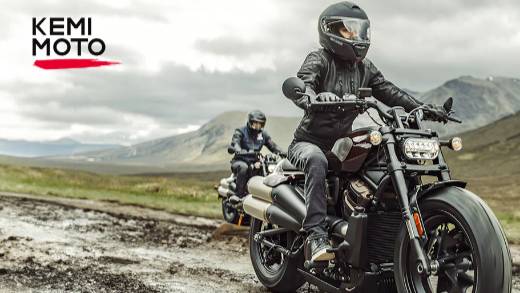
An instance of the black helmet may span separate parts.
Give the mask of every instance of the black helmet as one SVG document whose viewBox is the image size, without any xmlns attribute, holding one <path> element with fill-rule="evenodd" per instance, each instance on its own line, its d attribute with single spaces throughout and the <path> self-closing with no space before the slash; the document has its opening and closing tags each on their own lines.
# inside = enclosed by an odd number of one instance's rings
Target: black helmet
<svg viewBox="0 0 520 293">
<path fill-rule="evenodd" d="M 318 29 L 319 33 L 320 43 L 325 49 L 342 59 L 351 62 L 359 62 L 366 56 L 370 43 L 370 23 L 366 14 L 360 7 L 353 3 L 345 1 L 331 5 L 325 9 L 319 17 Z M 349 35 L 347 38 L 345 35 Z"/>
<path fill-rule="evenodd" d="M 266 121 L 266 117 L 264 113 L 259 110 L 255 110 L 248 113 L 248 120 L 247 124 L 248 128 L 249 128 L 253 130 L 262 130 L 265 125 Z M 260 128 L 254 128 L 253 125 L 255 122 L 260 124 Z"/>
</svg>

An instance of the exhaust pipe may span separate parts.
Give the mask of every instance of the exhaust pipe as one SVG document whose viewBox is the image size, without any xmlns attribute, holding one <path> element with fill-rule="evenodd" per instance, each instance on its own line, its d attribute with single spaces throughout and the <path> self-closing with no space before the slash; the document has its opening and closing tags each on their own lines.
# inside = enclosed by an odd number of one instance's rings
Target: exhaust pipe
<svg viewBox="0 0 520 293">
<path fill-rule="evenodd" d="M 277 225 L 283 227 L 288 228 L 294 231 L 298 232 L 302 228 L 302 224 L 293 217 L 280 208 L 275 205 L 270 205 L 266 211 L 266 215 L 269 222 Z"/>
<path fill-rule="evenodd" d="M 247 185 L 249 193 L 253 195 L 256 198 L 270 203 L 274 203 L 288 213 L 300 223 L 302 222 L 306 215 L 306 207 L 303 199 L 294 188 L 294 187 L 288 184 L 281 184 L 273 188 L 264 184 L 263 182 L 266 177 L 254 176 L 249 180 Z"/>
<path fill-rule="evenodd" d="M 253 195 L 249 194 L 244 199 L 242 203 L 245 212 L 253 217 L 263 221 L 283 227 L 288 228 L 294 231 L 299 231 L 301 228 L 301 222 L 299 222 L 293 217 L 279 207 L 270 203 L 254 197 Z"/>
<path fill-rule="evenodd" d="M 217 189 L 218 194 L 222 197 L 225 198 L 227 198 L 235 194 L 235 193 L 224 187 L 220 186 Z"/>
<path fill-rule="evenodd" d="M 260 220 L 268 222 L 266 213 L 268 208 L 271 204 L 262 200 L 260 200 L 254 197 L 250 194 L 244 198 L 243 203 L 242 201 L 244 211 L 248 214 Z"/>
<path fill-rule="evenodd" d="M 268 186 L 263 183 L 263 181 L 265 177 L 259 176 L 255 176 L 250 179 L 249 180 L 247 184 L 247 188 L 250 194 L 252 194 L 255 198 L 271 203 L 272 199 L 271 195 L 273 188 Z"/>
<path fill-rule="evenodd" d="M 264 184 L 264 177 L 258 176 L 254 176 L 248 182 L 248 190 L 250 193 L 243 202 L 244 210 L 249 214 L 258 219 L 296 231 L 301 230 L 301 224 L 306 215 L 306 206 L 303 198 L 295 189 L 292 185 L 286 184 L 281 184 L 273 188 Z M 347 236 L 348 222 L 340 218 L 328 216 L 326 219 L 331 233 L 343 238 Z"/>
<path fill-rule="evenodd" d="M 232 190 L 236 189 L 236 185 L 235 182 L 234 182 L 228 178 L 221 179 L 219 186 L 224 187 L 222 188 Z"/>
<path fill-rule="evenodd" d="M 306 215 L 306 208 L 304 200 L 298 193 L 292 185 L 286 184 L 280 184 L 273 189 L 271 193 L 272 200 L 275 203 L 295 218 L 298 222 L 302 223 Z"/>
<path fill-rule="evenodd" d="M 258 219 L 297 231 L 301 230 L 301 224 L 305 216 L 306 212 L 305 204 L 296 191 L 292 186 L 286 184 L 282 184 L 274 188 L 266 185 L 263 182 L 265 178 L 261 176 L 254 176 L 249 180 L 247 185 L 250 196 L 246 197 L 243 202 L 244 210 L 249 214 Z"/>
</svg>

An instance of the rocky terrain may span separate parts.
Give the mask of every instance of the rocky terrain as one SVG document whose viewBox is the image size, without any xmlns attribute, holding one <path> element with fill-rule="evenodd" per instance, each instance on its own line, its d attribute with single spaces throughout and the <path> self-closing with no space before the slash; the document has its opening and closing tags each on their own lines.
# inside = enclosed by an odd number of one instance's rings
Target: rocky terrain
<svg viewBox="0 0 520 293">
<path fill-rule="evenodd" d="M 160 220 L 121 213 L 108 213 L 92 210 L 81 204 L 51 202 L 19 197 L 1 196 L 0 216 L 0 292 L 25 292 L 34 290 L 40 292 L 197 292 L 203 291 L 220 292 L 265 292 L 256 280 L 248 259 L 245 237 L 241 236 L 220 236 L 213 233 L 218 222 L 203 222 L 196 226 L 184 224 L 174 220 Z"/>
</svg>

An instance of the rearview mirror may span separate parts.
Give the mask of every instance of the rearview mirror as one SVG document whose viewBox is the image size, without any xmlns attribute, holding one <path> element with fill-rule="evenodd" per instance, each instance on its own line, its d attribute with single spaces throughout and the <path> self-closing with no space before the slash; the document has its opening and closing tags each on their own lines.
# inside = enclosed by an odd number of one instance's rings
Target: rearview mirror
<svg viewBox="0 0 520 293">
<path fill-rule="evenodd" d="M 450 113 L 451 110 L 453 105 L 453 98 L 451 97 L 449 98 L 445 101 L 445 102 L 443 106 L 444 110 L 448 113 Z"/>
<path fill-rule="evenodd" d="M 371 97 L 372 95 L 372 88 L 359 88 L 358 91 L 358 97 L 360 98 L 364 98 Z"/>
<path fill-rule="evenodd" d="M 305 92 L 305 85 L 303 81 L 299 78 L 297 77 L 290 77 L 285 80 L 282 86 L 282 91 L 284 95 L 288 98 L 293 99 L 298 98 L 298 97 L 302 95 L 300 94 Z"/>
</svg>

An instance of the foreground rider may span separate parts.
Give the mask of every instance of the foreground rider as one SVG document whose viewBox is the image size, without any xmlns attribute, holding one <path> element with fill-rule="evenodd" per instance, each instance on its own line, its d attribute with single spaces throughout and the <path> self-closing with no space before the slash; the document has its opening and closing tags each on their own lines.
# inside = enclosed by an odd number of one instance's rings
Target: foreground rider
<svg viewBox="0 0 520 293">
<path fill-rule="evenodd" d="M 308 99 L 305 95 L 292 101 L 306 112 L 294 135 L 294 139 L 288 150 L 289 161 L 306 173 L 305 192 L 307 214 L 303 222 L 303 229 L 309 234 L 305 243 L 305 254 L 312 261 L 324 261 L 334 259 L 334 253 L 326 251 L 331 248 L 328 239 L 325 220 L 327 207 L 325 181 L 328 168 L 328 163 L 325 153 L 330 151 L 335 141 L 344 136 L 352 130 L 352 124 L 357 114 L 352 112 L 316 113 L 311 112 L 309 107 L 312 102 L 339 101 L 346 94 L 358 95 L 358 89 L 362 87 L 372 88 L 373 97 L 389 106 L 402 106 L 408 112 L 423 104 L 384 78 L 382 74 L 366 56 L 370 43 L 370 23 L 366 14 L 358 5 L 348 2 L 341 2 L 327 7 L 320 16 L 318 26 L 320 43 L 323 48 L 312 52 L 306 58 L 297 75 L 306 84 L 306 93 L 315 98 Z M 425 114 L 436 120 L 445 121 L 446 114 L 442 106 L 426 105 Z"/>
<path fill-rule="evenodd" d="M 264 145 L 273 153 L 285 156 L 285 154 L 282 150 L 271 138 L 267 132 L 263 129 L 266 123 L 266 118 L 265 114 L 258 110 L 253 110 L 248 115 L 248 120 L 246 126 L 236 129 L 233 135 L 231 143 L 228 149 L 228 152 L 234 154 L 234 156 L 231 162 L 231 170 L 236 176 L 236 195 L 241 198 L 245 196 L 247 192 L 246 187 L 247 182 L 251 175 L 252 167 L 258 160 L 258 155 Z"/>
</svg>

